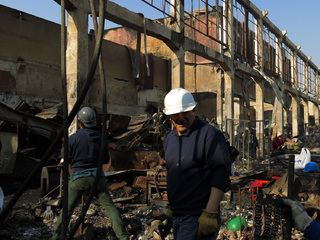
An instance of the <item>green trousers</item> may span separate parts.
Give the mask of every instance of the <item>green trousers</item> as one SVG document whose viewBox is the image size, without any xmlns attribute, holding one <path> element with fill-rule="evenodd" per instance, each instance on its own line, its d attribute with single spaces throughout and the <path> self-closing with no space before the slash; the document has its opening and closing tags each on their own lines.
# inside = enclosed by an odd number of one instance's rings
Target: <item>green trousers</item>
<svg viewBox="0 0 320 240">
<path fill-rule="evenodd" d="M 126 240 L 129 239 L 126 231 L 125 226 L 121 218 L 121 216 L 117 208 L 114 204 L 107 187 L 105 178 L 102 176 L 99 180 L 97 187 L 97 195 L 99 199 L 106 212 L 111 223 L 113 229 L 117 237 L 122 240 Z M 79 178 L 73 181 L 69 181 L 68 194 L 68 223 L 71 216 L 75 207 L 76 207 L 80 200 L 82 196 L 85 192 L 89 192 L 93 185 L 94 180 L 94 176 L 85 177 Z M 60 239 L 61 228 L 62 220 L 62 215 L 63 211 L 61 211 L 55 226 L 53 235 L 51 239 L 54 240 Z"/>
</svg>

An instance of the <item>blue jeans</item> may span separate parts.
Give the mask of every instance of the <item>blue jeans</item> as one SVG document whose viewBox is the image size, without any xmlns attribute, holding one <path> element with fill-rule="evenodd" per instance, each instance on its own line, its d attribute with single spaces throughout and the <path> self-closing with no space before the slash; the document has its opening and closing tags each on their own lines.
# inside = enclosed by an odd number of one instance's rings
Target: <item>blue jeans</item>
<svg viewBox="0 0 320 240">
<path fill-rule="evenodd" d="M 174 216 L 173 219 L 173 227 L 174 239 L 177 240 L 199 240 L 198 237 L 198 218 L 201 216 L 182 215 L 180 216 Z M 221 222 L 221 220 L 219 216 L 218 218 L 218 222 L 219 224 L 218 229 L 214 236 L 209 236 L 205 238 L 200 239 L 202 240 L 215 240 L 218 234 L 220 228 Z"/>
</svg>

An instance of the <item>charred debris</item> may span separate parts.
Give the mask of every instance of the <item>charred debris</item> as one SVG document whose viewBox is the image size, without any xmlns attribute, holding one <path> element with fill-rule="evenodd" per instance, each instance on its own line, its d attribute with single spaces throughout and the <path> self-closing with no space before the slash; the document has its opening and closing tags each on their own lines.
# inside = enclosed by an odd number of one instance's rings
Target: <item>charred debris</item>
<svg viewBox="0 0 320 240">
<path fill-rule="evenodd" d="M 288 196 L 300 200 L 314 219 L 320 220 L 320 174 L 295 171 L 293 167 L 294 156 L 301 154 L 303 148 L 309 150 L 312 161 L 320 163 L 320 134 L 317 128 L 310 135 L 287 139 L 282 147 L 272 153 L 269 159 L 246 159 L 238 157 L 234 163 L 235 174 L 231 178 L 231 187 L 221 205 L 222 225 L 218 239 L 303 239 L 303 235 L 296 230 L 292 230 L 287 209 L 282 206 L 280 199 Z M 131 239 L 173 239 L 172 232 L 162 227 L 166 220 L 165 215 L 167 203 L 165 162 L 162 156 L 162 143 L 171 126 L 167 118 L 156 109 L 151 109 L 149 116 L 125 116 L 108 114 L 108 141 L 111 159 L 103 168 L 114 201 L 121 211 Z M 5 195 L 3 208 L 14 195 L 16 190 L 28 176 L 34 167 L 38 163 L 62 125 L 62 104 L 43 110 L 32 107 L 20 100 L 12 109 L 2 104 L 0 106 L 0 111 L 5 120 L 0 122 L 1 151 L 0 156 L 0 185 Z M 0 227 L 0 239 L 49 239 L 58 215 L 62 207 L 62 169 L 58 164 L 61 158 L 61 142 L 40 172 L 36 176 Z M 116 239 L 109 222 L 98 201 L 94 199 L 76 235 L 76 239 Z M 84 198 L 75 211 L 70 222 L 71 226 L 76 221 L 85 200 Z M 98 117 L 102 116 L 101 109 L 95 108 Z M 214 125 L 214 120 L 207 121 Z"/>
</svg>

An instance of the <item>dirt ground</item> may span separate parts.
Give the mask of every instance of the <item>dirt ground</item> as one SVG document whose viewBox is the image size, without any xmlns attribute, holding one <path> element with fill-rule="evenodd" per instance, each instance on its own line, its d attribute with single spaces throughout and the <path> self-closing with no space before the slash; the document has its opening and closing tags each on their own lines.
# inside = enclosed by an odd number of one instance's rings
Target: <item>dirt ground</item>
<svg viewBox="0 0 320 240">
<path fill-rule="evenodd" d="M 40 215 L 41 209 L 46 207 L 39 202 L 39 188 L 27 190 L 20 198 L 6 218 L 3 224 L 0 229 L 0 239 L 8 239 L 16 240 L 20 239 L 24 240 L 31 239 L 49 239 L 51 236 L 51 226 L 45 223 L 44 218 Z M 13 195 L 12 193 L 7 196 L 5 192 L 4 207 Z"/>
<path fill-rule="evenodd" d="M 49 197 L 41 198 L 39 186 L 34 186 L 25 191 L 6 218 L 4 222 L 0 227 L 0 240 L 39 240 L 50 239 L 56 221 L 62 207 L 51 206 L 52 213 L 47 211 L 48 201 L 53 199 Z M 157 225 L 164 222 L 166 209 L 165 204 L 146 204 L 145 189 L 133 187 L 130 183 L 114 190 L 110 190 L 111 195 L 121 214 L 127 230 L 131 239 L 143 240 L 152 239 L 161 239 Z M 222 224 L 218 238 L 219 240 L 234 239 L 251 239 L 252 234 L 254 227 L 254 207 L 251 200 L 251 194 L 246 186 L 250 186 L 254 180 L 247 178 L 232 181 L 232 191 L 226 192 L 224 201 L 221 204 L 221 216 Z M 117 239 L 112 229 L 108 218 L 99 201 L 94 198 L 87 212 L 84 222 L 81 227 L 80 233 L 87 238 L 78 237 L 77 239 L 111 240 Z M 241 215 L 247 219 L 247 228 L 242 232 L 232 233 L 226 229 L 228 221 Z M 81 212 L 81 202 L 73 213 L 70 223 L 74 224 Z M 11 193 L 5 193 L 4 208 L 14 194 L 13 190 Z M 291 239 L 303 239 L 302 234 L 295 231 Z M 173 239 L 172 232 L 164 240 L 169 240 Z M 239 196 L 241 187 L 241 196 L 245 196 L 245 198 Z M 109 186 L 113 183 L 108 181 Z"/>
<path fill-rule="evenodd" d="M 35 240 L 50 239 L 56 221 L 61 209 L 60 207 L 51 207 L 52 213 L 46 213 L 47 205 L 46 200 L 40 198 L 40 192 L 39 188 L 33 188 L 26 191 L 15 205 L 0 228 L 0 239 L 5 240 L 27 240 L 31 239 Z M 115 203 L 121 214 L 131 239 L 156 239 L 160 236 L 153 236 L 153 231 L 149 231 L 151 225 L 154 221 L 158 222 L 164 220 L 165 207 L 159 206 L 148 206 L 145 204 L 130 204 L 124 202 L 120 203 Z M 107 240 L 117 239 L 112 229 L 106 214 L 98 200 L 94 198 L 87 212 L 84 223 L 81 226 L 82 232 L 88 239 Z M 80 203 L 73 213 L 70 223 L 74 223 L 80 214 L 82 205 Z M 5 195 L 4 207 L 5 206 L 14 194 Z M 113 192 L 112 194 L 119 196 Z"/>
</svg>

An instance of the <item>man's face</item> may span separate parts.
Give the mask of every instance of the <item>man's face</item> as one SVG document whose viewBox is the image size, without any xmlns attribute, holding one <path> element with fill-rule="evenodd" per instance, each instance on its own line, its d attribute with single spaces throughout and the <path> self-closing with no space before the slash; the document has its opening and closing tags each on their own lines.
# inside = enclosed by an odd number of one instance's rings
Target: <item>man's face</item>
<svg viewBox="0 0 320 240">
<path fill-rule="evenodd" d="M 195 112 L 193 111 L 187 111 L 189 112 L 185 112 L 174 114 L 169 116 L 169 118 L 177 130 L 179 136 L 190 128 L 193 123 L 195 119 Z"/>
</svg>

